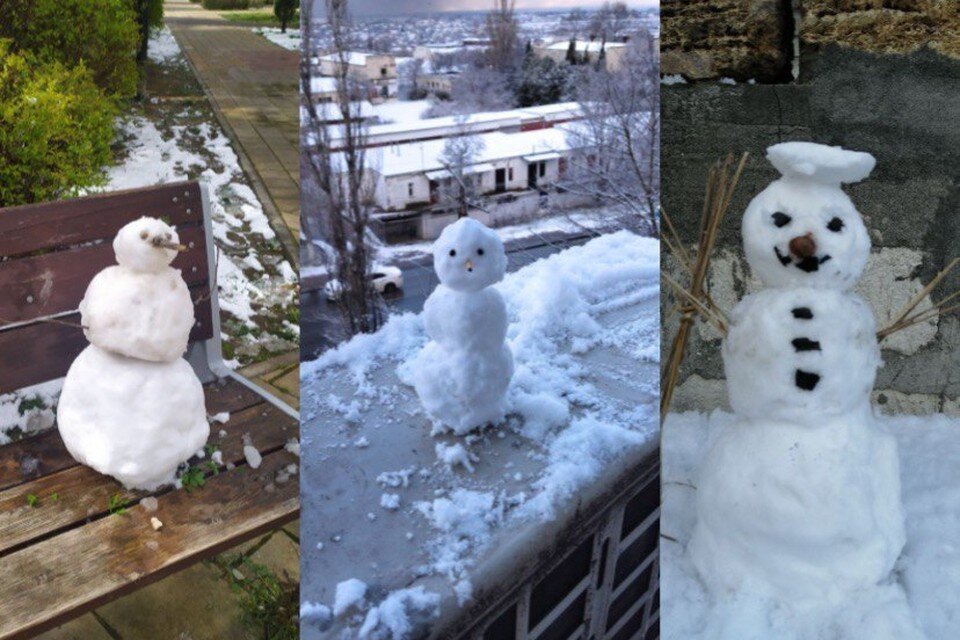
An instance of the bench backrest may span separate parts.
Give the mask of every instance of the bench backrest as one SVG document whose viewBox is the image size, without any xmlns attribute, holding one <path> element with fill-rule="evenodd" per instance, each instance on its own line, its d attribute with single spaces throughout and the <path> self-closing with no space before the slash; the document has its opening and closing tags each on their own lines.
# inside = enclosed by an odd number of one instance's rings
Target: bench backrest
<svg viewBox="0 0 960 640">
<path fill-rule="evenodd" d="M 205 224 L 205 189 L 197 182 L 183 182 L 53 202 L 0 209 L 0 394 L 64 376 L 73 360 L 88 344 L 79 325 L 78 306 L 92 277 L 102 269 L 116 263 L 111 242 L 120 227 L 142 216 L 160 217 L 176 228 L 188 250 L 177 256 L 172 266 L 181 270 L 195 302 L 196 323 L 190 335 L 191 348 L 219 336 L 219 322 L 215 316 L 216 302 L 215 270 L 211 269 L 211 243 L 209 221 Z M 190 361 L 197 368 L 196 357 Z"/>
</svg>

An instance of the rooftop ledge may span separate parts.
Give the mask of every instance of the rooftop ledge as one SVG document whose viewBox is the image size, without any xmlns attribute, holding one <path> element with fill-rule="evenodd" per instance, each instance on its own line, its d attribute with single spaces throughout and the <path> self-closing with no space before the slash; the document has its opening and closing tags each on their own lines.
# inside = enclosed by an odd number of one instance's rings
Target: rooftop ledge
<svg viewBox="0 0 960 640">
<path fill-rule="evenodd" d="M 557 253 L 508 275 L 498 286 L 506 301 L 511 322 L 508 337 L 517 365 L 509 396 L 512 410 L 505 424 L 463 437 L 434 434 L 413 390 L 402 381 L 398 366 L 418 351 L 427 340 L 419 314 L 393 316 L 377 334 L 358 337 L 302 367 L 302 573 L 301 577 L 302 635 L 306 639 L 433 637 L 460 629 L 516 589 L 545 558 L 566 552 L 565 541 L 572 532 L 588 527 L 649 464 L 657 449 L 659 380 L 659 250 L 656 241 L 621 231 Z M 352 578 L 368 586 L 363 599 L 333 616 L 337 585 Z"/>
</svg>

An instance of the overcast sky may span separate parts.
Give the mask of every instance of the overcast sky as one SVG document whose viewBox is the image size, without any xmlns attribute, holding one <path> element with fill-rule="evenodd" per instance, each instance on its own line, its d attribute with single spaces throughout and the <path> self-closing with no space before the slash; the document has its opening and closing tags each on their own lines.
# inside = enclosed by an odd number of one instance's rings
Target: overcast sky
<svg viewBox="0 0 960 640">
<path fill-rule="evenodd" d="M 435 11 L 463 11 L 488 10 L 493 7 L 493 0 L 350 0 L 350 12 L 359 15 L 409 13 L 415 13 Z M 516 5 L 517 9 L 570 9 L 579 7 L 586 9 L 599 7 L 603 2 L 602 0 L 517 0 Z M 625 3 L 632 8 L 657 6 L 657 0 L 632 0 Z"/>
</svg>

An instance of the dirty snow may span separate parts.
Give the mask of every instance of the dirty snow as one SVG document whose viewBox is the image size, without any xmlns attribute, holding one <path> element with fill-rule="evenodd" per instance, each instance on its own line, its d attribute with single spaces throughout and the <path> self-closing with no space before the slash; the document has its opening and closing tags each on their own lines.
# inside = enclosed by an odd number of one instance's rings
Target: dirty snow
<svg viewBox="0 0 960 640">
<path fill-rule="evenodd" d="M 148 58 L 153 62 L 160 65 L 175 64 L 184 64 L 186 63 L 181 50 L 172 33 L 167 26 L 152 31 L 148 44 Z"/>
<path fill-rule="evenodd" d="M 721 624 L 738 638 L 777 638 L 781 640 L 828 640 L 839 637 L 878 640 L 903 640 L 895 625 L 908 616 L 917 621 L 929 640 L 953 640 L 960 625 L 960 523 L 960 419 L 943 415 L 882 417 L 878 418 L 897 438 L 900 452 L 903 502 L 906 515 L 907 541 L 890 583 L 853 595 L 849 600 L 798 611 L 789 606 L 747 598 L 714 607 L 683 550 L 696 519 L 694 501 L 698 466 L 720 429 L 734 419 L 732 415 L 719 411 L 709 414 L 688 413 L 669 416 L 663 428 L 663 487 L 661 567 L 663 631 L 665 640 L 723 639 L 731 636 L 717 635 Z M 749 635 L 737 632 L 749 629 Z"/>
</svg>

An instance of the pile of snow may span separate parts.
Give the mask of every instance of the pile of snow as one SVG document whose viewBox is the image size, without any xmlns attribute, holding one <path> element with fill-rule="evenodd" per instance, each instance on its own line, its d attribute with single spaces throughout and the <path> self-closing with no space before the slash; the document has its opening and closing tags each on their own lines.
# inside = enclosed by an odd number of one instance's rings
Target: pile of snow
<svg viewBox="0 0 960 640">
<path fill-rule="evenodd" d="M 439 595 L 426 591 L 423 586 L 393 591 L 377 606 L 369 610 L 359 633 L 360 640 L 399 640 L 410 637 L 418 621 L 436 617 L 439 612 Z"/>
<path fill-rule="evenodd" d="M 21 436 L 41 432 L 53 426 L 55 419 L 54 409 L 62 384 L 62 378 L 24 388 L 14 393 L 0 394 L 0 445 L 7 444 L 13 436 Z"/>
<path fill-rule="evenodd" d="M 707 451 L 722 431 L 736 421 L 733 415 L 718 411 L 709 415 L 690 413 L 669 416 L 662 430 L 663 488 L 661 567 L 663 637 L 667 640 L 831 640 L 837 638 L 884 640 L 921 640 L 910 628 L 912 619 L 918 622 L 927 640 L 953 640 L 960 622 L 960 485 L 960 420 L 945 415 L 888 417 L 876 418 L 898 440 L 902 473 L 902 492 L 906 521 L 907 543 L 889 582 L 857 592 L 846 598 L 801 607 L 747 595 L 721 604 L 712 600 L 685 553 L 696 518 L 695 502 L 699 468 Z"/>
<path fill-rule="evenodd" d="M 622 230 L 565 250 L 509 274 L 495 287 L 503 297 L 508 316 L 507 342 L 515 355 L 516 371 L 507 393 L 507 421 L 490 429 L 449 436 L 434 444 L 436 461 L 417 460 L 363 471 L 390 495 L 377 491 L 370 505 L 351 505 L 360 512 L 400 508 L 388 517 L 418 516 L 430 533 L 416 538 L 425 563 L 415 568 L 415 574 L 444 576 L 461 605 L 472 597 L 471 572 L 483 559 L 485 552 L 503 529 L 553 520 L 563 505 L 615 465 L 625 453 L 640 448 L 657 434 L 659 327 L 659 243 Z M 360 335 L 300 367 L 305 439 L 322 439 L 325 444 L 307 451 L 321 452 L 319 464 L 309 453 L 307 465 L 330 465 L 324 451 L 356 451 L 356 456 L 380 455 L 385 430 L 412 429 L 429 435 L 431 426 L 410 387 L 403 384 L 403 368 L 427 343 L 423 314 L 393 315 L 375 335 Z M 593 361 L 613 354 L 618 362 L 635 354 L 647 373 L 632 376 L 621 397 L 609 388 L 621 379 Z M 524 455 L 523 469 L 482 454 L 505 438 Z M 352 449 L 360 430 L 368 440 L 370 449 Z M 354 421 L 344 424 L 347 412 Z"/>
<path fill-rule="evenodd" d="M 151 33 L 148 45 L 148 58 L 153 62 L 160 65 L 175 64 L 186 64 L 181 50 L 172 33 L 167 26 L 163 26 L 162 28 L 154 29 Z"/>
<path fill-rule="evenodd" d="M 260 27 L 252 29 L 254 33 L 258 33 L 271 42 L 285 49 L 293 51 L 299 51 L 301 47 L 301 37 L 298 25 L 295 24 L 288 27 L 286 33 L 282 32 L 280 28 L 274 27 Z"/>
</svg>

